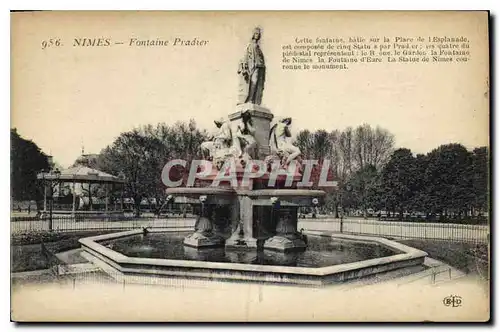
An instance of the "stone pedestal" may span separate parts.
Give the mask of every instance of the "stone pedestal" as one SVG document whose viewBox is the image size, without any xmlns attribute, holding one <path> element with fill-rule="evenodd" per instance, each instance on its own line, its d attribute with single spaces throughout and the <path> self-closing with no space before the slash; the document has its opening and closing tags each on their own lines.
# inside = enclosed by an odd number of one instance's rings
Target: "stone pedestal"
<svg viewBox="0 0 500 332">
<path fill-rule="evenodd" d="M 225 257 L 225 251 L 224 247 L 204 247 L 206 248 L 193 247 L 185 245 L 183 249 L 184 249 L 184 255 L 187 259 L 201 261 L 208 261 L 213 260 L 224 261 Z"/>
<path fill-rule="evenodd" d="M 258 239 L 247 236 L 243 234 L 237 234 L 235 233 L 229 238 L 225 241 L 225 247 L 228 249 L 257 249 L 258 245 L 257 240 Z"/>
<path fill-rule="evenodd" d="M 271 237 L 275 234 L 276 224 L 278 217 L 273 217 L 273 213 L 277 214 L 276 213 L 271 206 L 254 206 L 253 211 L 254 215 L 253 216 L 255 228 L 255 237 L 263 242 Z"/>
<path fill-rule="evenodd" d="M 258 147 L 258 159 L 263 160 L 270 152 L 269 141 L 270 123 L 273 119 L 273 115 L 270 110 L 264 107 L 257 105 L 249 103 L 244 103 L 236 106 L 236 112 L 229 115 L 229 118 L 233 124 L 237 125 L 241 119 L 241 114 L 246 111 L 250 111 L 254 127 L 256 131 L 255 134 L 255 139 L 257 143 Z"/>
<path fill-rule="evenodd" d="M 184 241 L 184 245 L 198 248 L 224 246 L 224 238 L 214 232 L 213 225 L 213 221 L 211 220 L 212 214 L 212 208 L 208 206 L 203 206 L 199 217 L 196 222 L 195 227 L 195 232 L 185 237 Z"/>
<path fill-rule="evenodd" d="M 276 235 L 270 238 L 264 242 L 264 249 L 275 250 L 284 252 L 291 251 L 298 251 L 305 250 L 307 246 L 301 234 L 297 232 L 297 207 L 281 209 L 276 227 Z"/>
<path fill-rule="evenodd" d="M 270 262 L 274 265 L 285 266 L 297 266 L 297 262 L 299 257 L 300 252 L 294 251 L 286 252 L 282 251 L 270 250 L 265 250 L 263 254 L 266 261 Z"/>
<path fill-rule="evenodd" d="M 225 257 L 232 263 L 247 264 L 251 264 L 255 263 L 258 259 L 258 252 L 255 250 L 231 250 L 233 251 L 228 251 L 225 253 Z"/>
<path fill-rule="evenodd" d="M 265 241 L 264 245 L 264 249 L 269 250 L 274 250 L 283 252 L 294 251 L 301 251 L 305 250 L 307 246 L 303 240 L 299 237 L 292 239 L 282 236 L 277 235 Z"/>
<path fill-rule="evenodd" d="M 197 248 L 203 248 L 223 246 L 224 244 L 224 239 L 214 234 L 205 235 L 205 234 L 195 232 L 195 233 L 187 236 L 184 240 L 184 245 Z"/>
</svg>

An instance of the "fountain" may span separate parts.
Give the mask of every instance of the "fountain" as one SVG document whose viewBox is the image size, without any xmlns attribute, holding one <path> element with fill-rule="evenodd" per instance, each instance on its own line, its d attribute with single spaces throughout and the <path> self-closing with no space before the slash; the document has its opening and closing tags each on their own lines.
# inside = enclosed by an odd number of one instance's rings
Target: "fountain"
<svg viewBox="0 0 500 332">
<path fill-rule="evenodd" d="M 86 258 L 118 278 L 139 276 L 259 281 L 315 285 L 346 280 L 403 268 L 422 265 L 426 253 L 386 239 L 314 232 L 302 233 L 297 230 L 299 207 L 320 205 L 326 193 L 322 190 L 307 189 L 307 172 L 302 167 L 299 149 L 289 142 L 292 119 L 288 117 L 275 120 L 271 111 L 261 105 L 266 71 L 263 54 L 259 46 L 261 31 L 256 29 L 240 63 L 238 73 L 241 81 L 239 99 L 234 111 L 226 118 L 214 120 L 218 132 L 200 146 L 204 160 L 190 166 L 190 179 L 181 187 L 168 179 L 171 163 L 166 165 L 162 174 L 169 202 L 195 204 L 199 213 L 194 228 L 188 234 L 154 229 L 144 233 L 140 230 L 115 233 L 80 240 Z M 348 255 L 337 249 L 328 249 L 331 243 L 343 243 L 353 255 Z M 365 248 L 358 249 L 360 242 Z"/>
</svg>

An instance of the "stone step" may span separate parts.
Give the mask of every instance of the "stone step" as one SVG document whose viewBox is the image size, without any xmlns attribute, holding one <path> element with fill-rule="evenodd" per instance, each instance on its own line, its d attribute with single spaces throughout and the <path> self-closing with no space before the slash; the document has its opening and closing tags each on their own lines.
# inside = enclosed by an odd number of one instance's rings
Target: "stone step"
<svg viewBox="0 0 500 332">
<path fill-rule="evenodd" d="M 66 275 L 83 273 L 100 271 L 100 269 L 93 264 L 91 263 L 78 263 L 80 264 L 59 265 L 57 267 L 57 274 L 60 275 Z"/>
</svg>

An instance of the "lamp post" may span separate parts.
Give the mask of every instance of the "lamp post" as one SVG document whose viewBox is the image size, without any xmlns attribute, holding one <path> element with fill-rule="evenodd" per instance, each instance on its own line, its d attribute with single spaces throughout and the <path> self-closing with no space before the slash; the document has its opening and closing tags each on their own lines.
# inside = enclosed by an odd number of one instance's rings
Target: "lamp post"
<svg viewBox="0 0 500 332">
<path fill-rule="evenodd" d="M 317 198 L 313 198 L 312 200 L 313 212 L 314 210 L 313 214 L 313 218 L 316 218 L 317 207 L 319 203 L 319 200 Z"/>
<path fill-rule="evenodd" d="M 344 193 L 343 195 L 344 189 L 348 192 L 351 190 L 351 186 L 349 185 L 344 186 L 346 187 L 342 186 L 342 189 L 340 193 L 340 203 L 341 207 L 340 222 L 340 233 L 344 232 L 343 231 L 343 226 L 344 210 L 343 199 Z"/>
<path fill-rule="evenodd" d="M 167 213 L 170 202 L 174 203 L 174 199 L 173 195 L 168 195 L 166 198 L 165 202 L 159 209 L 158 213 L 158 217 L 162 216 L 160 215 L 164 205 L 167 209 L 167 210 L 165 214 L 165 218 L 168 218 L 168 213 Z"/>
<path fill-rule="evenodd" d="M 344 213 L 343 206 L 343 188 L 340 193 L 340 205 L 341 209 L 340 214 L 340 233 L 344 232 L 343 231 L 343 211 Z"/>
<path fill-rule="evenodd" d="M 270 198 L 271 206 L 271 225 L 274 225 L 275 220 L 274 220 L 277 209 L 279 209 L 280 204 L 280 200 L 279 197 L 276 197 L 274 196 Z M 278 217 L 279 219 L 279 216 Z"/>
<path fill-rule="evenodd" d="M 53 231 L 53 204 L 54 196 L 53 198 L 54 185 L 58 185 L 61 173 L 57 167 L 55 170 L 49 170 L 49 172 L 42 172 L 41 177 L 42 182 L 44 190 L 45 196 L 47 196 L 47 187 L 49 187 L 49 224 L 49 231 Z"/>
<path fill-rule="evenodd" d="M 124 203 L 123 205 L 124 197 L 124 189 L 125 185 L 126 177 L 123 171 L 120 171 L 118 175 L 118 178 L 122 181 L 121 185 L 120 202 L 120 209 L 124 216 Z"/>
</svg>

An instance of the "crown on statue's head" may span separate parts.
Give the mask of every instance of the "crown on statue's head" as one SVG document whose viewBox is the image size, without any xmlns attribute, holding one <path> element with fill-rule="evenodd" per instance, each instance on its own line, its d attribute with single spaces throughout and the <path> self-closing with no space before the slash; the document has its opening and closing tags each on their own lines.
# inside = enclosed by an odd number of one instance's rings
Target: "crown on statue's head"
<svg viewBox="0 0 500 332">
<path fill-rule="evenodd" d="M 253 39 L 256 33 L 260 34 L 259 35 L 259 38 L 262 34 L 262 28 L 259 26 L 258 26 L 254 28 L 252 33 L 252 37 Z"/>
</svg>

